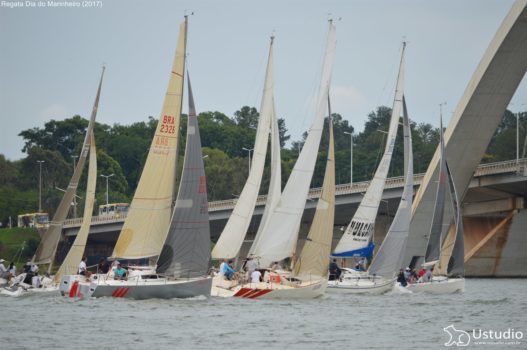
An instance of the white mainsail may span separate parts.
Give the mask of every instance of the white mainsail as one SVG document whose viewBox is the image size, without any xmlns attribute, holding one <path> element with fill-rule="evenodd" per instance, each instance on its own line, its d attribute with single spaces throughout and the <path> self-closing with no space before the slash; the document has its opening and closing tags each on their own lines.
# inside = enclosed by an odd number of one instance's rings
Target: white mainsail
<svg viewBox="0 0 527 350">
<path fill-rule="evenodd" d="M 53 264 L 57 248 L 61 235 L 62 227 L 77 189 L 79 180 L 82 174 L 83 170 L 90 146 L 90 141 L 94 126 L 97 113 L 105 67 L 103 67 L 93 108 L 83 144 L 76 167 L 68 185 L 67 189 L 55 213 L 48 229 L 43 235 L 32 261 L 37 264 L 44 264 L 49 263 L 48 274 Z"/>
<path fill-rule="evenodd" d="M 258 245 L 258 242 L 262 236 L 263 228 L 268 222 L 271 216 L 270 215 L 277 205 L 280 199 L 281 191 L 281 158 L 280 154 L 281 150 L 280 145 L 278 121 L 274 107 L 274 102 L 273 105 L 273 112 L 271 124 L 271 161 L 270 182 L 263 215 L 259 225 L 257 233 L 249 251 L 248 257 L 254 255 L 254 247 Z"/>
<path fill-rule="evenodd" d="M 333 124 L 331 116 L 331 110 L 329 107 L 328 129 L 329 127 L 329 144 L 324 178 L 321 195 L 318 201 L 312 224 L 305 243 L 299 258 L 294 265 L 294 275 L 302 280 L 306 280 L 320 278 L 326 278 L 328 274 L 328 266 L 333 233 L 335 210 L 335 164 L 334 145 Z"/>
<path fill-rule="evenodd" d="M 179 131 L 182 104 L 187 28 L 187 16 L 180 26 L 179 38 L 161 113 L 148 155 L 126 219 L 111 257 L 129 259 L 137 259 L 156 256 L 160 254 L 167 235 L 172 211 Z"/>
<path fill-rule="evenodd" d="M 213 259 L 229 258 L 233 258 L 237 256 L 251 221 L 259 191 L 264 169 L 269 137 L 270 123 L 274 111 L 273 102 L 273 38 L 272 36 L 270 46 L 266 74 L 261 104 L 259 121 L 254 146 L 254 152 L 251 169 L 246 183 L 242 191 L 233 211 L 212 252 Z"/>
<path fill-rule="evenodd" d="M 408 237 L 411 218 L 411 212 L 413 193 L 413 158 L 411 132 L 404 95 L 403 97 L 403 120 L 405 172 L 405 183 L 403 192 L 399 206 L 391 225 L 381 246 L 371 264 L 368 270 L 369 275 L 381 276 L 388 279 L 393 278 L 401 266 Z"/>
<path fill-rule="evenodd" d="M 317 107 L 313 123 L 310 129 L 303 148 L 288 180 L 278 204 L 272 212 L 266 224 L 262 229 L 262 237 L 253 246 L 253 255 L 259 259 L 261 266 L 269 266 L 271 262 L 294 256 L 299 231 L 301 218 L 303 214 L 314 169 L 323 128 L 323 124 L 331 79 L 331 74 L 336 43 L 335 25 L 330 21 L 320 86 L 317 102 Z"/>
<path fill-rule="evenodd" d="M 406 44 L 403 43 L 400 63 L 390 123 L 387 140 L 383 156 L 372 180 L 359 206 L 332 255 L 345 257 L 371 255 L 369 246 L 374 229 L 374 225 L 389 169 L 397 134 L 397 130 L 401 113 L 404 84 L 404 56 Z"/>
<path fill-rule="evenodd" d="M 53 283 L 59 283 L 63 275 L 73 275 L 77 274 L 77 270 L 80 262 L 84 254 L 87 240 L 91 224 L 91 220 L 92 216 L 95 199 L 96 184 L 97 176 L 97 161 L 95 139 L 92 131 L 90 139 L 89 162 L 87 184 L 86 195 L 83 219 L 80 229 L 65 259 L 53 279 Z"/>
</svg>

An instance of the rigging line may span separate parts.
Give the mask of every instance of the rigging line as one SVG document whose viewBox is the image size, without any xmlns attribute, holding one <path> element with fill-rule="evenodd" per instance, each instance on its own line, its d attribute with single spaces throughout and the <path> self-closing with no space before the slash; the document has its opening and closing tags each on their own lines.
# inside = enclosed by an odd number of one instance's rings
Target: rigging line
<svg viewBox="0 0 527 350">
<path fill-rule="evenodd" d="M 395 75 L 395 82 L 393 85 L 393 89 L 389 92 L 395 91 L 397 83 L 397 75 L 393 73 L 398 71 L 398 67 L 401 61 L 397 60 L 390 60 L 389 70 L 386 73 L 386 79 L 382 89 L 379 94 L 377 98 L 377 106 L 385 105 L 384 106 L 392 105 L 393 99 L 389 98 L 388 96 L 384 96 L 388 90 L 386 89 L 388 85 Z M 402 49 L 402 45 L 397 48 L 399 53 Z"/>
</svg>

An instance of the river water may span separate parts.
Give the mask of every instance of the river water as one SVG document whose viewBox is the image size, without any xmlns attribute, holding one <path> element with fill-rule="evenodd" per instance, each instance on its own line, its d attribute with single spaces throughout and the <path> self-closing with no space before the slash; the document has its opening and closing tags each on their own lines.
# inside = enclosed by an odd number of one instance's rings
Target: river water
<svg viewBox="0 0 527 350">
<path fill-rule="evenodd" d="M 251 300 L 232 298 L 199 298 L 183 300 L 152 300 L 140 301 L 106 298 L 101 299 L 71 300 L 54 294 L 25 296 L 17 298 L 0 296 L 0 349 L 249 349 L 437 349 L 444 348 L 450 337 L 442 328 L 452 325 L 471 334 L 473 329 L 498 332 L 513 329 L 516 335 L 524 334 L 520 340 L 495 340 L 477 345 L 478 339 L 471 339 L 470 347 L 484 349 L 527 349 L 527 279 L 468 279 L 465 294 L 436 296 L 425 294 L 407 294 L 391 293 L 380 296 L 360 296 L 327 294 L 325 298 L 314 300 Z"/>
</svg>

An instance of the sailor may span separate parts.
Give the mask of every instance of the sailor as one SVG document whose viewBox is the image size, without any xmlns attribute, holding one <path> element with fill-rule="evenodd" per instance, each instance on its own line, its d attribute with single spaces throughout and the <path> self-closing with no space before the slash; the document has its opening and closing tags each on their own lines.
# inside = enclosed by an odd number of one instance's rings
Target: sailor
<svg viewBox="0 0 527 350">
<path fill-rule="evenodd" d="M 31 284 L 33 287 L 34 288 L 40 288 L 41 286 L 41 279 L 39 275 L 38 274 L 38 270 L 34 275 L 31 280 Z"/>
<path fill-rule="evenodd" d="M 104 257 L 101 257 L 98 266 L 98 272 L 102 274 L 107 274 L 110 268 L 110 267 L 107 261 Z"/>
<path fill-rule="evenodd" d="M 3 278 L 9 280 L 11 276 L 9 271 L 6 268 L 4 264 L 5 260 L 4 259 L 0 259 L 0 278 Z"/>
<path fill-rule="evenodd" d="M 281 270 L 283 269 L 281 265 L 278 261 L 275 261 L 271 267 L 272 270 Z"/>
<path fill-rule="evenodd" d="M 223 259 L 223 260 L 219 267 L 219 272 L 220 276 L 223 276 L 224 272 L 224 268 L 227 263 L 227 259 Z"/>
<path fill-rule="evenodd" d="M 247 272 L 246 276 L 247 279 L 251 278 L 252 280 L 252 273 L 258 268 L 257 263 L 252 257 L 248 257 L 247 260 L 245 267 L 245 268 Z"/>
<path fill-rule="evenodd" d="M 123 268 L 121 263 L 118 263 L 116 268 L 113 269 L 115 276 L 113 277 L 117 280 L 124 280 L 127 278 L 128 272 L 127 270 Z"/>
<path fill-rule="evenodd" d="M 8 272 L 10 273 L 11 277 L 17 276 L 16 275 L 16 264 L 15 266 L 14 262 L 11 262 L 10 266 L 9 264 Z"/>
<path fill-rule="evenodd" d="M 86 258 L 87 257 L 83 257 L 80 263 L 79 264 L 78 270 L 78 274 L 81 275 L 85 276 L 87 271 Z"/>
<path fill-rule="evenodd" d="M 422 282 L 431 282 L 432 275 L 433 271 L 433 265 L 432 268 L 427 270 L 423 276 L 422 280 L 424 281 Z"/>
<path fill-rule="evenodd" d="M 406 267 L 404 271 L 404 276 L 406 281 L 408 281 L 410 279 L 411 273 L 411 269 L 408 267 Z"/>
<path fill-rule="evenodd" d="M 362 257 L 356 265 L 356 270 L 361 271 L 366 271 L 367 267 L 367 259 L 364 257 Z"/>
<path fill-rule="evenodd" d="M 262 273 L 258 270 L 254 270 L 251 274 L 251 282 L 253 283 L 257 283 L 261 282 Z"/>
<path fill-rule="evenodd" d="M 231 259 L 229 262 L 224 264 L 223 269 L 222 271 L 224 276 L 229 280 L 232 280 L 236 272 L 230 265 L 231 264 L 234 262 Z"/>
<path fill-rule="evenodd" d="M 335 280 L 339 280 L 342 272 L 337 263 L 337 259 L 333 259 L 329 266 L 329 279 L 330 281 Z"/>
<path fill-rule="evenodd" d="M 407 281 L 404 274 L 403 269 L 400 269 L 397 279 L 397 281 L 402 287 L 406 287 L 407 285 Z"/>
</svg>

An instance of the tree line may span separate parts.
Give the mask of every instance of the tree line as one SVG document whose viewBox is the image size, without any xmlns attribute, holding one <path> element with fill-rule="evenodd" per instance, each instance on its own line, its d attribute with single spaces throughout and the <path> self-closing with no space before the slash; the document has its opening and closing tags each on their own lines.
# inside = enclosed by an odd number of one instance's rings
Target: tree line
<svg viewBox="0 0 527 350">
<path fill-rule="evenodd" d="M 5 228 L 10 215 L 15 221 L 18 214 L 38 211 L 39 167 L 37 160 L 42 161 L 42 208 L 52 216 L 62 196 L 61 190 L 66 187 L 73 172 L 73 166 L 82 145 L 88 120 L 77 115 L 64 120 L 51 120 L 40 126 L 22 131 L 19 135 L 24 141 L 23 152 L 27 155 L 22 159 L 10 162 L 0 153 L 0 221 Z M 244 106 L 230 117 L 218 111 L 202 112 L 198 117 L 202 142 L 209 200 L 213 201 L 232 198 L 240 194 L 248 174 L 248 154 L 242 148 L 253 148 L 259 114 L 255 107 Z M 156 119 L 150 116 L 146 122 L 139 122 L 128 125 L 96 123 L 94 130 L 97 149 L 98 177 L 96 201 L 98 205 L 105 203 L 106 183 L 100 175 L 115 174 L 108 181 L 110 202 L 130 202 L 140 177 L 157 123 Z M 353 126 L 338 113 L 332 114 L 335 138 L 336 178 L 337 183 L 350 183 L 350 133 L 353 134 L 353 182 L 370 180 L 382 155 L 392 109 L 382 105 L 369 114 L 362 131 L 355 134 Z M 482 161 L 491 162 L 511 159 L 516 150 L 516 115 L 507 110 L 491 141 Z M 439 141 L 439 129 L 427 123 L 411 123 L 414 155 L 414 173 L 425 172 Z M 282 181 L 284 186 L 295 163 L 307 133 L 286 147 L 286 142 L 290 140 L 284 119 L 279 118 L 279 128 L 281 145 Z M 325 126 L 311 187 L 322 186 L 328 142 L 328 117 Z M 403 176 L 403 153 L 402 128 L 399 129 L 389 176 Z M 520 156 L 525 157 L 527 145 L 527 111 L 519 114 L 520 128 Z M 177 168 L 181 171 L 186 131 L 186 114 L 181 121 L 180 156 Z M 82 213 L 84 189 L 86 185 L 86 174 L 84 174 L 79 187 L 78 213 Z M 266 194 L 269 182 L 269 170 L 266 166 L 261 192 Z"/>
</svg>

